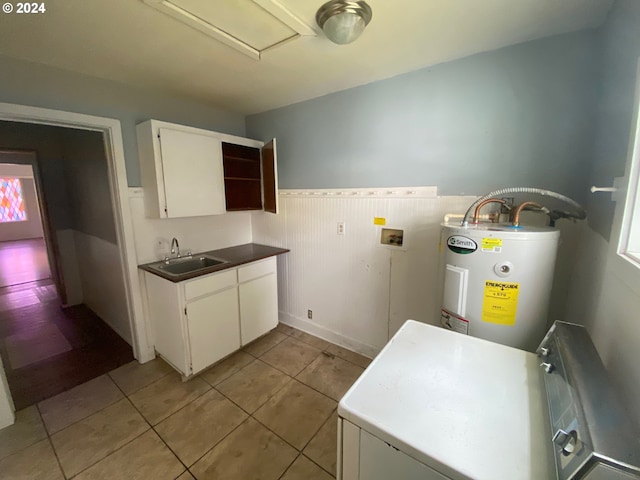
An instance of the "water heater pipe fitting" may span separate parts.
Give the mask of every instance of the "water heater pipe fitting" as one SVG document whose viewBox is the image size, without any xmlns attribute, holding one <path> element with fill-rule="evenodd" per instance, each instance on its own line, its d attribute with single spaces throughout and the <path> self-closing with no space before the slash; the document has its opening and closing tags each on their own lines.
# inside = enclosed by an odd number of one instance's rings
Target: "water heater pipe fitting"
<svg viewBox="0 0 640 480">
<path fill-rule="evenodd" d="M 520 223 L 520 215 L 524 208 L 528 206 L 533 206 L 537 208 L 543 212 L 549 215 L 549 210 L 544 206 L 536 202 L 526 201 L 521 204 L 515 208 L 512 217 L 511 222 L 514 227 L 518 227 Z"/>
<path fill-rule="evenodd" d="M 490 199 L 485 200 L 479 204 L 478 205 L 475 209 L 474 215 L 473 218 L 473 223 L 478 223 L 479 219 L 480 211 L 483 206 L 489 203 L 498 203 L 502 205 L 506 205 L 507 202 L 505 200 L 493 198 L 488 198 Z"/>
<path fill-rule="evenodd" d="M 469 223 L 469 218 L 471 214 L 479 204 L 488 199 L 512 193 L 524 193 L 535 194 L 543 196 L 548 196 L 562 201 L 572 206 L 576 211 L 574 217 L 581 220 L 586 219 L 586 212 L 581 205 L 570 198 L 556 192 L 533 187 L 510 187 L 493 191 L 481 197 L 472 204 L 467 211 L 461 223 L 462 227 L 467 227 Z"/>
</svg>

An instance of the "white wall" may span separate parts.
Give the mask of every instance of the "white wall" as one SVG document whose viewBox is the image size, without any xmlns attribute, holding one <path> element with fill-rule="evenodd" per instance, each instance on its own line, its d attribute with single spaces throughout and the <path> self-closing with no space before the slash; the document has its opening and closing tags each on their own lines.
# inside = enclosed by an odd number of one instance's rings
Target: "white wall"
<svg viewBox="0 0 640 480">
<path fill-rule="evenodd" d="M 609 374 L 615 385 L 621 392 L 632 419 L 640 426 L 640 316 L 640 269 L 616 255 L 623 203 L 614 203 L 610 194 L 593 195 L 588 206 L 589 228 L 584 228 L 578 248 L 578 260 L 572 275 L 573 283 L 567 303 L 568 319 L 587 327 Z M 593 163 L 590 174 L 593 185 L 611 186 L 615 177 L 621 177 L 628 174 L 631 152 L 634 112 L 640 100 L 640 77 L 637 73 L 640 50 L 640 3 L 636 0 L 617 0 L 606 21 L 599 31 L 602 56 L 602 75 L 597 116 L 597 126 L 592 149 Z"/>
<path fill-rule="evenodd" d="M 325 195 L 326 190 L 316 190 L 320 195 L 297 194 L 282 189 L 279 196 L 280 215 L 274 216 L 260 212 L 252 213 L 253 242 L 289 248 L 290 253 L 278 257 L 279 293 L 279 306 L 281 321 L 368 355 L 375 355 L 407 318 L 436 324 L 440 305 L 439 251 L 440 225 L 446 213 L 464 213 L 476 197 L 464 196 L 444 196 L 428 198 L 389 198 L 382 189 L 382 195 L 348 196 Z M 563 273 L 573 260 L 575 225 L 567 223 L 560 226 L 564 241 L 560 249 L 559 269 L 550 310 L 550 319 L 563 317 L 568 278 Z M 405 249 L 379 246 L 380 228 L 373 223 L 374 217 L 386 217 L 387 227 L 405 229 Z M 345 236 L 336 235 L 338 221 L 345 221 Z M 307 309 L 313 310 L 313 320 L 307 318 Z M 395 189 L 395 191 L 415 190 L 415 188 Z"/>
<path fill-rule="evenodd" d="M 27 220 L 18 222 L 12 222 L 0 223 L 0 241 L 10 241 L 43 237 L 42 225 L 32 167 L 27 165 L 4 164 L 0 163 L 0 177 L 7 178 L 20 178 L 23 191 L 23 198 L 27 215 Z M 0 162 L 3 162 L 3 156 L 0 152 Z"/>
<path fill-rule="evenodd" d="M 2 360 L 0 357 L 0 429 L 1 429 L 14 423 L 15 419 L 14 410 L 15 409 L 12 398 L 8 393 L 9 389 L 5 371 L 2 364 Z"/>
<path fill-rule="evenodd" d="M 639 361 L 640 341 L 640 271 L 615 254 L 615 241 L 609 243 L 591 229 L 585 226 L 582 233 L 582 241 L 579 247 L 578 258 L 573 276 L 573 286 L 567 302 L 569 306 L 567 320 L 587 326 L 599 353 L 617 389 L 622 393 L 624 402 L 634 421 L 640 426 L 640 365 Z"/>
<path fill-rule="evenodd" d="M 76 238 L 74 229 L 61 229 L 55 231 L 58 249 L 58 266 L 61 271 L 65 286 L 66 300 L 65 306 L 74 305 L 78 305 L 83 302 L 82 281 L 80 274 L 80 270 L 76 248 Z"/>
<path fill-rule="evenodd" d="M 127 308 L 123 278 L 123 273 L 119 250 L 117 245 L 94 236 L 88 235 L 82 232 L 74 231 L 76 254 L 81 282 L 83 303 L 99 316 L 104 321 L 119 335 L 130 344 L 132 343 L 132 335 Z"/>
<path fill-rule="evenodd" d="M 169 253 L 171 240 L 174 236 L 179 242 L 180 248 L 183 253 L 190 249 L 194 253 L 223 248 L 252 242 L 251 225 L 251 214 L 247 212 L 236 212 L 213 216 L 207 216 L 167 219 L 152 219 L 145 216 L 143 191 L 141 187 L 129 188 L 130 201 L 129 206 L 133 220 L 137 263 L 142 264 L 160 260 Z"/>
</svg>

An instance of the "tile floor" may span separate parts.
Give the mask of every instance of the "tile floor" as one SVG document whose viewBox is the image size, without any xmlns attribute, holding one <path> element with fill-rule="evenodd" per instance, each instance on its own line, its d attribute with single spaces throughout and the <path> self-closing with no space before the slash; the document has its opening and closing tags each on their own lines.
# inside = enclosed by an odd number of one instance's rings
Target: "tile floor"
<svg viewBox="0 0 640 480">
<path fill-rule="evenodd" d="M 369 359 L 282 324 L 273 331 L 188 382 L 182 382 L 179 375 L 160 359 L 141 365 L 133 361 L 81 385 L 18 412 L 15 424 L 0 431 L 0 478 L 21 479 L 132 479 L 329 480 L 336 476 L 337 402 L 369 363 Z"/>
</svg>

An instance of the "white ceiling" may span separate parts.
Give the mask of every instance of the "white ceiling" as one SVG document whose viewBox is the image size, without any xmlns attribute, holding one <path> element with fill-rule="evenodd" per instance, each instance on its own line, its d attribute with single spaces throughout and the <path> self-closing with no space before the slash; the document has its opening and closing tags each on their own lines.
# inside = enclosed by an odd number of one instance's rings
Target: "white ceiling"
<svg viewBox="0 0 640 480">
<path fill-rule="evenodd" d="M 334 45 L 319 32 L 317 36 L 304 36 L 263 53 L 261 60 L 256 60 L 186 25 L 138 0 L 46 0 L 47 12 L 40 14 L 0 14 L 0 54 L 192 99 L 247 114 L 260 112 L 476 53 L 547 36 L 600 26 L 614 0 L 367 0 L 373 11 L 373 19 L 359 40 L 347 46 Z M 316 30 L 315 13 L 324 0 L 276 0 L 311 28 Z M 229 4 L 240 0 L 190 0 L 190 4 Z"/>
</svg>

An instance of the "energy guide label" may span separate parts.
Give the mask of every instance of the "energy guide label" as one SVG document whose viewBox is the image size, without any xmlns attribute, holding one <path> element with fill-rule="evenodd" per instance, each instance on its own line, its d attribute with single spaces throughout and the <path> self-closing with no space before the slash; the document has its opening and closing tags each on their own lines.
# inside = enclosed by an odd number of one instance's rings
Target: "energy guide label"
<svg viewBox="0 0 640 480">
<path fill-rule="evenodd" d="M 503 325 L 515 325 L 520 283 L 500 282 L 490 280 L 485 281 L 482 311 L 482 321 Z"/>
<path fill-rule="evenodd" d="M 481 245 L 481 251 L 484 252 L 496 253 L 500 253 L 502 249 L 502 239 L 496 238 L 483 238 Z"/>
</svg>

